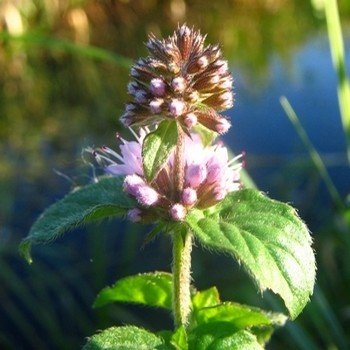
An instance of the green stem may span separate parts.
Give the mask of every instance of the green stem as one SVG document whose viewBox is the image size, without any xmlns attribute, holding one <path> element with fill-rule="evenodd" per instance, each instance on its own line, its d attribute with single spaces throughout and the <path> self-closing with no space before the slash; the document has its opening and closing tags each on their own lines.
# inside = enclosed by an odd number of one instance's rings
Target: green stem
<svg viewBox="0 0 350 350">
<path fill-rule="evenodd" d="M 191 274 L 191 262 L 192 240 L 192 236 L 190 232 L 185 232 L 177 231 L 173 233 L 173 266 L 172 270 L 173 276 L 173 305 L 174 323 L 176 328 L 187 325 L 191 309 L 191 296 L 190 292 Z"/>
</svg>

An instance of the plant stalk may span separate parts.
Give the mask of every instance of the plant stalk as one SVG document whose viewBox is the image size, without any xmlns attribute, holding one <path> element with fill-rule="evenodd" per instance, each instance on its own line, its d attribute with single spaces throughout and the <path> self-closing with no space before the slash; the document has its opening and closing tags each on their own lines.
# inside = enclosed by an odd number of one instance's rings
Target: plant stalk
<svg viewBox="0 0 350 350">
<path fill-rule="evenodd" d="M 182 326 L 186 326 L 188 323 L 189 317 L 191 310 L 191 296 L 190 292 L 191 276 L 191 262 L 192 240 L 192 235 L 189 231 L 185 232 L 177 231 L 173 233 L 173 265 L 172 269 L 173 279 L 173 311 L 175 328 Z"/>
<path fill-rule="evenodd" d="M 173 280 L 173 306 L 174 324 L 176 328 L 187 325 L 191 309 L 191 297 L 190 293 L 191 271 L 192 236 L 189 230 L 180 230 L 182 229 L 173 231 L 173 264 L 172 268 Z M 184 184 L 185 170 L 185 158 L 184 153 L 185 139 L 185 135 L 179 123 L 177 125 L 178 137 L 175 151 L 174 168 L 174 177 L 175 201 L 180 202 Z"/>
<path fill-rule="evenodd" d="M 183 188 L 184 183 L 184 179 L 185 173 L 184 175 L 185 165 L 184 149 L 185 143 L 185 136 L 184 132 L 179 124 L 178 123 L 177 129 L 178 133 L 178 137 L 175 151 L 174 170 L 174 182 L 175 194 L 176 198 L 175 199 L 176 201 L 180 201 L 181 195 Z"/>
</svg>

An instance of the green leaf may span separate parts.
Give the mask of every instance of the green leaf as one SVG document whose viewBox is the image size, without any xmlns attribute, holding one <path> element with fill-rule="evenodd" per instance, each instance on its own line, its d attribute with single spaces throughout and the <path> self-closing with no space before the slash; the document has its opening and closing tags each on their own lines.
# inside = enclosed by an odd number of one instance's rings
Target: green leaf
<svg viewBox="0 0 350 350">
<path fill-rule="evenodd" d="M 189 334 L 189 339 L 188 348 L 196 350 L 259 350 L 263 350 L 263 348 L 259 343 L 254 335 L 245 330 L 235 331 L 230 323 L 222 322 L 214 322 L 198 326 L 198 327 Z"/>
<path fill-rule="evenodd" d="M 247 189 L 232 193 L 226 197 L 220 208 L 220 212 L 205 217 L 203 212 L 193 209 L 187 216 L 186 220 L 197 239 L 207 248 L 229 253 L 242 264 L 261 290 L 270 289 L 282 297 L 292 318 L 296 317 L 306 305 L 313 290 L 315 278 L 315 259 L 311 245 L 311 238 L 307 228 L 298 216 L 295 210 L 288 205 L 272 200 L 255 190 Z"/>
<path fill-rule="evenodd" d="M 98 334 L 91 336 L 82 350 L 152 350 L 156 349 L 162 345 L 162 340 L 154 334 L 147 331 L 143 329 L 133 326 L 127 326 L 123 327 L 112 327 L 105 330 Z"/>
<path fill-rule="evenodd" d="M 172 276 L 170 273 L 162 272 L 156 272 L 154 273 L 147 273 L 126 277 L 116 282 L 113 286 L 103 289 L 98 295 L 94 303 L 93 307 L 100 307 L 113 302 L 122 302 L 133 303 L 163 308 L 171 310 L 172 306 Z"/>
<path fill-rule="evenodd" d="M 201 124 L 198 123 L 194 128 L 194 130 L 200 137 L 204 146 L 206 147 L 212 145 L 212 144 L 217 137 L 218 136 L 217 132 L 215 132 L 205 127 Z"/>
<path fill-rule="evenodd" d="M 187 335 L 186 331 L 183 325 L 175 331 L 171 338 L 171 343 L 175 348 L 177 350 L 188 350 Z"/>
<path fill-rule="evenodd" d="M 44 244 L 52 241 L 67 231 L 91 221 L 95 221 L 118 215 L 122 215 L 126 213 L 128 209 L 132 208 L 137 204 L 128 195 L 124 193 L 122 187 L 123 179 L 119 177 L 103 177 L 97 182 L 75 190 L 68 194 L 62 199 L 45 210 L 33 225 L 28 235 L 22 242 L 20 246 L 20 251 L 22 255 L 30 263 L 32 262 L 30 251 L 32 244 Z"/>
<path fill-rule="evenodd" d="M 228 322 L 237 330 L 249 328 L 253 326 L 264 326 L 277 325 L 282 326 L 288 318 L 285 315 L 277 313 L 269 313 L 257 308 L 252 307 L 231 302 L 225 302 L 216 306 L 201 308 L 203 309 L 198 310 L 195 316 L 198 324 L 217 322 Z"/>
<path fill-rule="evenodd" d="M 152 241 L 159 233 L 163 232 L 167 232 L 167 229 L 168 223 L 160 222 L 159 221 L 147 235 L 142 245 L 142 249 L 144 247 Z"/>
<path fill-rule="evenodd" d="M 152 181 L 157 174 L 161 169 L 164 164 L 168 158 L 171 152 L 176 144 L 178 135 L 177 130 L 177 125 L 175 121 L 164 121 L 159 124 L 157 129 L 146 136 L 143 143 L 142 150 L 142 155 L 144 174 L 148 181 Z"/>
<path fill-rule="evenodd" d="M 212 287 L 206 290 L 197 292 L 192 298 L 192 306 L 194 310 L 217 305 L 220 304 L 220 298 L 219 293 L 216 287 Z"/>
</svg>

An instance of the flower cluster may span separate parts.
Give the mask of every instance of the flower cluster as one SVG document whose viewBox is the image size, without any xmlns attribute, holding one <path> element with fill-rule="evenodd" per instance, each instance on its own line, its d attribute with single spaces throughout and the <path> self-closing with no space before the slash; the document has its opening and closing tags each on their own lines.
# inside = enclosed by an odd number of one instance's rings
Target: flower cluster
<svg viewBox="0 0 350 350">
<path fill-rule="evenodd" d="M 140 129 L 140 135 L 135 135 L 136 141 L 127 141 L 119 137 L 120 143 L 120 154 L 106 147 L 95 151 L 95 156 L 98 161 L 103 164 L 107 172 L 113 175 L 125 176 L 124 190 L 138 201 L 138 207 L 130 210 L 128 214 L 129 220 L 136 222 L 144 218 L 161 217 L 167 217 L 177 221 L 183 220 L 189 210 L 193 207 L 203 209 L 214 205 L 222 200 L 227 194 L 240 188 L 240 171 L 243 164 L 238 161 L 241 155 L 229 161 L 227 149 L 220 144 L 204 148 L 198 135 L 185 138 L 185 169 L 184 187 L 181 193 L 177 193 L 174 189 L 174 154 L 171 154 L 168 160 L 151 184 L 147 182 L 143 172 L 141 154 L 143 140 L 147 133 L 148 129 Z"/>
<path fill-rule="evenodd" d="M 220 134 L 227 132 L 230 126 L 228 119 L 218 113 L 233 106 L 233 100 L 232 87 L 233 81 L 228 69 L 227 61 L 223 60 L 219 45 L 212 45 L 204 46 L 205 38 L 199 32 L 184 25 L 176 30 L 174 34 L 166 39 L 160 40 L 151 35 L 147 44 L 150 55 L 146 58 L 140 59 L 131 69 L 131 80 L 128 86 L 128 91 L 132 98 L 131 102 L 126 105 L 125 112 L 121 119 L 125 126 L 141 126 L 155 124 L 166 118 L 178 120 L 187 132 L 198 123 Z"/>
<path fill-rule="evenodd" d="M 229 119 L 217 113 L 233 106 L 232 78 L 228 70 L 228 63 L 223 59 L 218 45 L 203 46 L 205 38 L 199 32 L 184 25 L 178 28 L 170 38 L 160 40 L 151 35 L 147 44 L 150 54 L 147 58 L 141 59 L 132 67 L 131 74 L 132 79 L 128 86 L 128 90 L 133 99 L 127 106 L 121 121 L 134 133 L 135 141 L 127 141 L 118 136 L 120 143 L 120 154 L 105 146 L 94 152 L 97 161 L 102 163 L 107 172 L 116 176 L 124 176 L 124 191 L 136 199 L 137 205 L 128 212 L 128 217 L 132 222 L 154 220 L 160 218 L 182 222 L 191 208 L 205 209 L 222 201 L 227 194 L 240 188 L 240 171 L 242 167 L 239 156 L 229 161 L 227 149 L 220 143 L 204 147 L 194 125 L 199 124 L 220 134 L 225 133 L 230 127 Z M 172 126 L 176 123 L 177 141 L 153 179 L 149 180 L 144 173 L 142 154 L 143 142 L 148 133 L 166 118 Z M 143 126 L 136 134 L 129 126 Z"/>
</svg>

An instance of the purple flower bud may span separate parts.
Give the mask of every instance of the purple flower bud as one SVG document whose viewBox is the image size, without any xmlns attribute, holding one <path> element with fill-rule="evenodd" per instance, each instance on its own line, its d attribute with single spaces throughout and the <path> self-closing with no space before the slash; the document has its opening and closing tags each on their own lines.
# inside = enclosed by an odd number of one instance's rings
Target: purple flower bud
<svg viewBox="0 0 350 350">
<path fill-rule="evenodd" d="M 182 77 L 177 77 L 173 79 L 171 84 L 174 91 L 180 93 L 184 92 L 186 88 L 186 80 Z"/>
<path fill-rule="evenodd" d="M 197 200 L 197 194 L 196 190 L 190 187 L 188 187 L 184 189 L 182 193 L 182 200 L 183 204 L 187 205 L 189 206 L 194 204 Z"/>
<path fill-rule="evenodd" d="M 216 130 L 219 134 L 223 134 L 227 132 L 231 126 L 230 122 L 227 119 L 223 118 L 222 118 L 219 123 L 218 122 L 215 126 Z"/>
<path fill-rule="evenodd" d="M 130 114 L 128 113 L 126 113 L 122 115 L 120 119 L 121 122 L 124 126 L 129 127 L 131 125 L 132 119 Z"/>
<path fill-rule="evenodd" d="M 203 69 L 207 67 L 208 65 L 208 58 L 205 56 L 200 57 L 197 61 L 197 64 L 199 68 Z"/>
<path fill-rule="evenodd" d="M 191 128 L 197 124 L 197 117 L 194 113 L 190 113 L 185 116 L 184 121 L 185 125 L 190 129 Z"/>
<path fill-rule="evenodd" d="M 129 94 L 134 95 L 135 95 L 138 87 L 138 84 L 134 81 L 132 81 L 128 83 L 127 88 Z"/>
<path fill-rule="evenodd" d="M 136 196 L 138 192 L 139 187 L 141 186 L 145 186 L 145 183 L 143 179 L 139 176 L 135 174 L 131 175 L 129 175 L 125 177 L 123 185 L 123 190 L 128 193 L 134 196 Z"/>
<path fill-rule="evenodd" d="M 181 221 L 186 217 L 187 211 L 186 213 L 186 208 L 181 204 L 177 203 L 172 206 L 169 211 L 172 218 L 176 221 Z"/>
<path fill-rule="evenodd" d="M 152 113 L 157 114 L 161 112 L 162 108 L 161 108 L 164 102 L 164 100 L 160 98 L 155 98 L 157 99 L 152 100 L 149 105 Z"/>
<path fill-rule="evenodd" d="M 125 111 L 127 112 L 131 112 L 135 110 L 136 108 L 137 107 L 133 104 L 131 103 L 127 103 L 129 104 L 126 104 Z"/>
<path fill-rule="evenodd" d="M 178 99 L 172 99 L 172 100 L 169 105 L 169 110 L 172 116 L 173 115 L 175 117 L 182 115 L 185 109 L 185 103 L 182 101 Z"/>
<path fill-rule="evenodd" d="M 147 96 L 146 98 L 147 94 L 146 91 L 142 90 L 137 90 L 135 94 L 135 98 L 136 102 L 141 103 L 145 103 L 147 100 Z"/>
<path fill-rule="evenodd" d="M 132 222 L 135 223 L 141 221 L 141 215 L 142 211 L 141 210 L 137 208 L 132 208 L 134 209 L 130 209 L 127 213 L 127 219 Z"/>
<path fill-rule="evenodd" d="M 190 187 L 195 188 L 199 187 L 199 186 L 206 178 L 207 174 L 207 170 L 205 165 L 203 164 L 190 164 L 187 169 L 185 178 L 186 182 Z"/>
<path fill-rule="evenodd" d="M 136 194 L 135 196 L 137 200 L 141 205 L 147 206 L 151 206 L 156 205 L 159 199 L 159 195 L 158 192 L 151 187 L 147 185 L 139 185 L 137 188 Z"/>
<path fill-rule="evenodd" d="M 131 76 L 135 78 L 139 76 L 139 74 L 136 68 L 134 66 L 131 70 Z"/>
<path fill-rule="evenodd" d="M 166 88 L 166 84 L 165 83 L 162 79 L 158 78 L 153 78 L 150 83 L 150 90 L 153 95 L 161 97 L 162 96 L 164 96 Z"/>
</svg>

